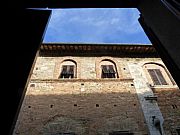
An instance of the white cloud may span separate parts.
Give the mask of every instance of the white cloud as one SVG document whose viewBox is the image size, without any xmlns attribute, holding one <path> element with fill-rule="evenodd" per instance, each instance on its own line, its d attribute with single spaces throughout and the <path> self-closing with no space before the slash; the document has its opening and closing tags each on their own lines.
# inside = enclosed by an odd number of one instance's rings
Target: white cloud
<svg viewBox="0 0 180 135">
<path fill-rule="evenodd" d="M 91 41 L 96 40 L 100 42 L 104 40 L 108 35 L 112 35 L 116 33 L 123 33 L 127 35 L 130 34 L 137 34 L 141 32 L 142 30 L 140 27 L 138 20 L 137 20 L 139 15 L 136 9 L 103 9 L 99 8 L 101 9 L 64 9 L 54 10 L 49 23 L 45 37 L 46 39 L 48 35 L 53 36 L 55 36 L 60 38 L 59 40 L 65 40 L 61 37 L 65 38 L 69 38 L 69 40 L 76 40 L 75 37 L 77 37 L 77 40 Z"/>
</svg>

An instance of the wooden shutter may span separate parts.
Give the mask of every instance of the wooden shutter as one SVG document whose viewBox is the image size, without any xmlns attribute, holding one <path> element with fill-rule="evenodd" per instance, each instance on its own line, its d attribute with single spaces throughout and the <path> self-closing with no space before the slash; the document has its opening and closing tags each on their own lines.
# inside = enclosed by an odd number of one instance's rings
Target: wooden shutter
<svg viewBox="0 0 180 135">
<path fill-rule="evenodd" d="M 102 68 L 102 76 L 100 77 L 105 78 L 115 78 L 115 71 L 113 67 L 113 65 L 103 65 L 101 66 Z"/>
<path fill-rule="evenodd" d="M 102 65 L 101 67 L 102 69 L 101 78 L 107 78 L 107 72 L 108 74 L 107 69 L 106 65 Z"/>
<path fill-rule="evenodd" d="M 160 70 L 161 69 L 155 69 L 155 71 L 159 80 L 161 83 L 161 85 L 167 85 L 167 83 Z"/>
<path fill-rule="evenodd" d="M 68 71 L 67 69 L 68 74 L 74 74 L 74 66 L 72 65 L 68 65 Z"/>
<path fill-rule="evenodd" d="M 102 65 L 102 72 L 106 74 L 107 73 L 109 73 L 107 65 Z"/>
<path fill-rule="evenodd" d="M 69 66 L 69 70 L 68 73 L 69 71 L 69 76 L 72 78 L 74 78 L 74 66 L 72 65 Z"/>
<path fill-rule="evenodd" d="M 74 65 L 64 65 L 63 64 L 61 73 L 60 78 L 73 78 L 74 76 Z"/>
<path fill-rule="evenodd" d="M 113 65 L 108 65 L 109 73 L 113 73 L 114 75 L 115 71 L 113 67 Z"/>
<path fill-rule="evenodd" d="M 158 79 L 154 70 L 155 69 L 148 69 L 149 75 L 150 73 L 151 78 L 153 81 L 154 85 L 160 85 L 160 83 Z"/>
<path fill-rule="evenodd" d="M 113 65 L 102 65 L 102 71 L 105 73 L 115 73 L 115 71 L 113 67 Z"/>
<path fill-rule="evenodd" d="M 61 74 L 67 74 L 67 66 L 63 65 Z"/>
<path fill-rule="evenodd" d="M 154 85 L 167 85 L 167 83 L 162 74 L 160 70 L 161 69 L 148 69 L 149 75 L 150 73 L 151 78 L 153 81 Z"/>
</svg>

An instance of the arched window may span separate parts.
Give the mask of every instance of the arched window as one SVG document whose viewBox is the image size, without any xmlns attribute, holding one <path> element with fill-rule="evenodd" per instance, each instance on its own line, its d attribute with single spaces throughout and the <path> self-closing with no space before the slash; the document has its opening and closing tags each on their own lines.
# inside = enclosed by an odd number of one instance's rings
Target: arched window
<svg viewBox="0 0 180 135">
<path fill-rule="evenodd" d="M 101 78 L 118 78 L 116 67 L 115 63 L 113 61 L 109 60 L 103 60 L 103 62 L 102 60 L 100 64 L 101 68 L 100 66 L 101 70 Z"/>
<path fill-rule="evenodd" d="M 72 60 L 66 60 L 62 62 L 60 70 L 61 70 L 59 77 L 60 78 L 67 78 L 71 79 L 72 78 L 76 78 L 76 68 L 77 70 L 76 62 Z"/>
<path fill-rule="evenodd" d="M 150 75 L 152 80 L 153 80 L 154 85 L 167 85 L 167 83 L 160 69 L 147 69 Z"/>
<path fill-rule="evenodd" d="M 143 68 L 145 69 L 147 74 L 148 74 L 148 79 L 150 83 L 151 84 L 156 86 L 157 85 L 170 85 L 172 84 L 173 86 L 174 82 L 170 75 L 163 65 L 156 63 L 147 63 L 145 64 L 144 64 Z"/>
</svg>

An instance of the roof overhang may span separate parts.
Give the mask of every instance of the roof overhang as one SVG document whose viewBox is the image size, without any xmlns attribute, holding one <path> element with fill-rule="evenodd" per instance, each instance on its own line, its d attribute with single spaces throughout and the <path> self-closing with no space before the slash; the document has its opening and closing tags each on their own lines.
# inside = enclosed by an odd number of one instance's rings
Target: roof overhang
<svg viewBox="0 0 180 135">
<path fill-rule="evenodd" d="M 131 57 L 159 57 L 155 49 L 152 45 L 148 44 L 144 45 L 145 44 L 99 44 L 81 43 L 43 43 L 40 48 L 40 56 L 82 56 L 112 56 Z"/>
</svg>

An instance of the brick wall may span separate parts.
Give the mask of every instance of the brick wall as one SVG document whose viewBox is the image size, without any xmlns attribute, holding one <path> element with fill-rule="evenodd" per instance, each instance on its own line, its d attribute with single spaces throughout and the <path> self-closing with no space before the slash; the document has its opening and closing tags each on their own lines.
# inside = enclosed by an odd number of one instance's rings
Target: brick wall
<svg viewBox="0 0 180 135">
<path fill-rule="evenodd" d="M 58 131 L 65 132 L 74 132 L 81 135 L 88 134 L 92 135 L 97 134 L 107 134 L 111 131 L 122 130 L 128 130 L 134 132 L 136 135 L 146 133 L 143 117 L 134 87 L 131 85 L 133 80 L 127 79 L 119 81 L 120 80 L 107 80 L 103 81 L 85 80 L 67 81 L 65 84 L 64 81 L 33 81 L 30 83 L 35 84 L 35 87 L 30 87 L 29 85 L 29 90 L 24 102 L 24 106 L 21 112 L 19 124 L 16 133 L 23 134 L 43 134 L 50 132 L 54 133 Z M 55 127 L 49 128 L 55 123 Z M 59 122 L 57 121 L 63 121 L 64 123 Z M 71 125 L 72 123 L 77 125 Z M 57 127 L 61 127 L 60 129 Z"/>
<path fill-rule="evenodd" d="M 151 61 L 161 61 L 157 58 L 131 58 L 105 57 L 78 57 L 66 56 L 64 57 L 38 57 L 26 94 L 14 132 L 15 135 L 49 135 L 60 132 L 74 132 L 78 135 L 108 135 L 109 132 L 114 131 L 128 131 L 132 132 L 136 135 L 146 135 L 149 133 L 141 106 L 137 94 L 137 92 L 134 86 L 134 82 L 128 66 L 129 63 L 145 63 Z M 60 68 L 63 61 L 69 59 L 70 59 L 76 62 L 77 70 L 77 78 L 69 79 L 58 79 L 60 72 Z M 100 78 L 101 71 L 100 66 L 101 60 L 108 59 L 114 62 L 118 73 L 119 78 L 105 79 Z"/>
<path fill-rule="evenodd" d="M 164 122 L 163 125 L 165 132 L 166 135 L 178 135 L 176 130 L 180 128 L 180 90 L 177 88 L 154 88 L 153 90 L 156 96 L 157 94 L 158 98 L 158 101 L 157 99 L 158 106 L 159 106 L 164 118 Z"/>
</svg>

